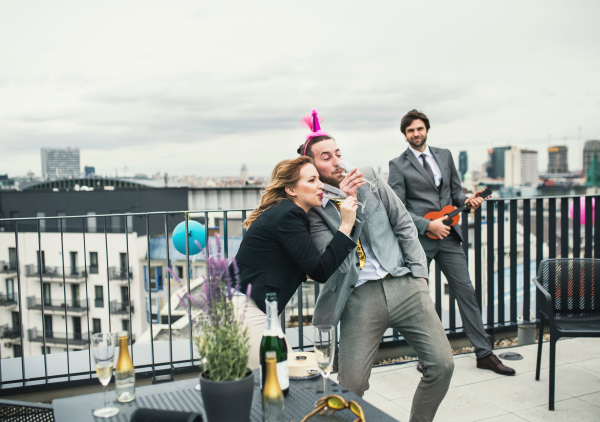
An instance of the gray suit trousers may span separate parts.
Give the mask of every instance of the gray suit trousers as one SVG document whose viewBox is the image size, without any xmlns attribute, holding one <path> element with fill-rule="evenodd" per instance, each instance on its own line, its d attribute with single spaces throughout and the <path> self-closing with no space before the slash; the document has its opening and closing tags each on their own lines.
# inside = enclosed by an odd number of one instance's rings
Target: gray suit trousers
<svg viewBox="0 0 600 422">
<path fill-rule="evenodd" d="M 475 348 L 476 355 L 479 359 L 492 353 L 491 343 L 486 336 L 479 307 L 476 300 L 475 291 L 469 277 L 467 260 L 462 247 L 459 241 L 451 236 L 439 241 L 435 255 L 431 256 L 428 255 L 428 266 L 433 258 L 438 266 L 439 265 L 451 288 L 454 292 L 465 331 L 469 340 Z"/>
<path fill-rule="evenodd" d="M 454 367 L 452 351 L 444 330 L 433 304 L 425 280 L 407 275 L 399 277 L 365 283 L 355 289 L 347 300 L 340 322 L 339 370 L 338 379 L 341 385 L 360 396 L 369 388 L 369 378 L 383 333 L 390 327 L 397 329 L 404 337 L 417 353 L 424 366 L 424 373 L 413 398 L 410 422 L 432 421 L 440 404 L 448 390 Z"/>
</svg>

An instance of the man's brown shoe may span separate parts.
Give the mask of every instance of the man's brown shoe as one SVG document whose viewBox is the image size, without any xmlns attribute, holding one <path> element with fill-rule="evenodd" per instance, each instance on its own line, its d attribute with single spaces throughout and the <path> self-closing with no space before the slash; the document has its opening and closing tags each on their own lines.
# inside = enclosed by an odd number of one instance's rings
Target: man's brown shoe
<svg viewBox="0 0 600 422">
<path fill-rule="evenodd" d="M 502 375 L 514 375 L 516 374 L 515 370 L 502 364 L 500 360 L 495 354 L 491 353 L 491 354 L 482 358 L 477 358 L 477 368 L 493 370 L 495 372 Z"/>
</svg>

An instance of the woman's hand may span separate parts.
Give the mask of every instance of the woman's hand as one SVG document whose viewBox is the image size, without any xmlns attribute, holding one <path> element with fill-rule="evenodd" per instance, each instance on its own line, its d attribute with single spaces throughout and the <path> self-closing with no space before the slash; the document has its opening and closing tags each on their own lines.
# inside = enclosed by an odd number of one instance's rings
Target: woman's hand
<svg viewBox="0 0 600 422">
<path fill-rule="evenodd" d="M 348 196 L 340 205 L 340 210 L 342 221 L 342 223 L 339 230 L 349 236 L 356 219 L 356 212 L 358 208 L 357 199 L 352 196 Z"/>
</svg>

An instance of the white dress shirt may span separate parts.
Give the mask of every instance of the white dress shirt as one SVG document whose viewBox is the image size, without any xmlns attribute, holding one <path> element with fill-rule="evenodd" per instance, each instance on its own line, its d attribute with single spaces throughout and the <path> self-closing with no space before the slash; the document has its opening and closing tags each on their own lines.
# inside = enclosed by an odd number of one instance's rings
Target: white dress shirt
<svg viewBox="0 0 600 422">
<path fill-rule="evenodd" d="M 389 272 L 382 267 L 372 250 L 366 236 L 364 230 L 359 237 L 361 245 L 365 254 L 366 260 L 364 268 L 359 271 L 359 277 L 355 285 L 355 288 L 370 280 L 377 280 L 386 276 Z M 329 200 L 328 198 L 323 198 L 322 203 L 322 207 L 325 208 Z"/>
<path fill-rule="evenodd" d="M 423 166 L 423 160 L 420 156 L 425 153 L 427 162 L 431 168 L 434 176 L 434 180 L 436 187 L 439 187 L 442 179 L 442 174 L 438 164 L 433 155 L 428 145 L 423 152 L 418 151 L 414 149 L 409 145 L 410 149 L 416 157 L 419 163 Z"/>
</svg>

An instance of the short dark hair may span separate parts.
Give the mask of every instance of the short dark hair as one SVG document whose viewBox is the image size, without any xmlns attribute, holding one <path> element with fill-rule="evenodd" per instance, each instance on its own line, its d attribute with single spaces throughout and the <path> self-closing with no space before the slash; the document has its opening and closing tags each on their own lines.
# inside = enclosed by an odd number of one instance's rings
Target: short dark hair
<svg viewBox="0 0 600 422">
<path fill-rule="evenodd" d="M 402 118 L 400 128 L 401 132 L 405 135 L 406 128 L 412 124 L 416 120 L 422 120 L 424 123 L 427 130 L 431 129 L 430 128 L 429 120 L 425 114 L 415 109 L 410 111 Z"/>
<path fill-rule="evenodd" d="M 336 140 L 332 137 L 327 135 L 322 135 L 324 136 L 317 136 L 313 137 L 306 141 L 298 147 L 297 152 L 300 156 L 304 155 L 305 147 L 306 147 L 306 155 L 314 159 L 314 155 L 312 153 L 312 147 L 316 144 L 322 141 L 331 139 L 335 141 Z M 305 145 L 307 145 L 308 142 L 308 146 Z"/>
</svg>

